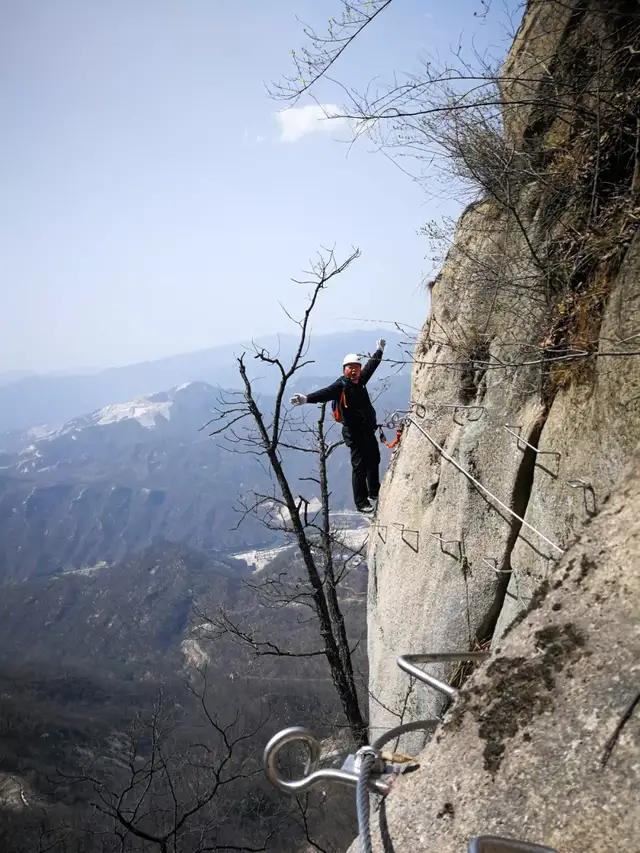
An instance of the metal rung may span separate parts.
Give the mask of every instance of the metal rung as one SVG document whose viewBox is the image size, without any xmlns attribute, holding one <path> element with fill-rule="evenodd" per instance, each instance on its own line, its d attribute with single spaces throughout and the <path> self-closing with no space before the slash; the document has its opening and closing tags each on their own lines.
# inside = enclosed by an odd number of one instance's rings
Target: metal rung
<svg viewBox="0 0 640 853">
<path fill-rule="evenodd" d="M 392 526 L 400 530 L 402 541 L 406 544 L 413 550 L 417 552 L 419 548 L 419 538 L 420 534 L 418 530 L 408 529 L 403 523 L 393 522 Z M 406 534 L 415 535 L 415 544 L 406 539 Z"/>
<path fill-rule="evenodd" d="M 452 686 L 419 669 L 415 664 L 420 663 L 482 661 L 490 656 L 490 652 L 456 652 L 421 654 L 412 654 L 399 656 L 396 660 L 397 665 L 404 671 L 451 699 L 455 699 L 458 694 L 458 690 Z"/>
<path fill-rule="evenodd" d="M 541 845 L 493 836 L 482 836 L 469 839 L 468 853 L 558 853 L 554 849 Z"/>
<path fill-rule="evenodd" d="M 577 489 L 582 489 L 584 508 L 588 516 L 593 516 L 597 510 L 597 500 L 595 491 L 591 482 L 581 478 L 576 478 L 565 481 L 570 488 Z"/>
<path fill-rule="evenodd" d="M 454 544 L 458 546 L 459 554 L 459 559 L 462 560 L 464 555 L 463 542 L 462 540 L 448 540 L 443 538 L 440 532 L 435 533 L 429 531 L 425 531 L 427 535 L 439 541 L 442 553 L 449 554 L 443 546 L 450 544 Z"/>
<path fill-rule="evenodd" d="M 403 532 L 409 533 L 413 533 L 419 536 L 419 531 L 417 530 L 407 528 L 403 523 L 396 522 L 392 522 L 392 526 L 395 527 Z"/>
<path fill-rule="evenodd" d="M 426 418 L 427 414 L 426 407 L 422 404 L 415 401 L 411 401 L 412 409 L 414 414 L 418 417 L 422 419 Z"/>
<path fill-rule="evenodd" d="M 504 429 L 513 436 L 516 437 L 518 449 L 523 450 L 525 449 L 520 445 L 524 445 L 535 452 L 538 455 L 552 455 L 556 456 L 559 462 L 562 455 L 560 452 L 551 450 L 541 450 L 527 441 L 518 433 L 513 430 L 510 425 L 503 425 Z M 520 425 L 517 429 L 521 429 Z"/>
<path fill-rule="evenodd" d="M 444 404 L 436 404 L 436 408 L 450 409 L 455 410 L 462 410 L 470 412 L 478 410 L 479 414 L 467 417 L 467 421 L 474 422 L 480 419 L 484 414 L 486 407 L 481 405 Z"/>
<path fill-rule="evenodd" d="M 469 416 L 466 420 L 474 422 L 480 419 L 487 408 L 482 405 L 473 405 L 434 403 L 432 408 L 436 411 L 443 409 L 448 409 L 456 411 L 460 410 L 470 412 L 479 412 L 474 416 Z M 435 414 L 427 418 L 427 409 L 425 405 L 413 400 L 411 401 L 412 409 L 407 414 L 412 412 L 421 419 L 434 420 L 437 415 Z"/>
<path fill-rule="evenodd" d="M 511 574 L 513 571 L 513 569 L 499 569 L 497 566 L 498 562 L 498 558 L 492 557 L 488 557 L 482 556 L 481 560 L 493 570 L 497 574 Z"/>
<path fill-rule="evenodd" d="M 377 534 L 383 543 L 386 543 L 387 531 L 387 525 L 381 525 L 377 523 L 371 524 L 371 529 L 376 530 Z M 380 531 L 384 530 L 384 534 Z"/>
<path fill-rule="evenodd" d="M 581 478 L 574 478 L 574 479 L 566 481 L 567 485 L 572 488 L 581 488 L 586 491 L 594 493 L 594 489 L 591 482 L 585 480 Z"/>
</svg>

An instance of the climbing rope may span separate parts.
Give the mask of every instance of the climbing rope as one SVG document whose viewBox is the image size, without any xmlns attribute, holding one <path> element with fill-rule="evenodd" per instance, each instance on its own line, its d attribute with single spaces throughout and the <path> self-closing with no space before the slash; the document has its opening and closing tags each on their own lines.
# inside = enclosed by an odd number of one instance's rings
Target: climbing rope
<svg viewBox="0 0 640 853">
<path fill-rule="evenodd" d="M 446 452 L 444 448 L 434 440 L 424 428 L 412 417 L 408 417 L 407 421 L 415 426 L 441 455 L 445 459 L 453 465 L 471 482 L 508 513 L 559 553 L 564 555 L 564 549 L 552 541 L 536 528 L 519 515 L 496 496 Z"/>
</svg>

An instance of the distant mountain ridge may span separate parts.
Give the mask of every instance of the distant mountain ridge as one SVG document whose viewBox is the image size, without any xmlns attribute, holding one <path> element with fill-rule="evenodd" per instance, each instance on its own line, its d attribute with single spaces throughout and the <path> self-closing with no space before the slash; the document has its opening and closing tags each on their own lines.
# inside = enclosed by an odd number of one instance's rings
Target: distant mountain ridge
<svg viewBox="0 0 640 853">
<path fill-rule="evenodd" d="M 152 666 L 159 681 L 160 674 L 176 674 L 184 662 L 181 643 L 187 637 L 192 608 L 199 597 L 206 595 L 219 604 L 237 600 L 247 570 L 240 561 L 229 561 L 220 555 L 205 556 L 182 546 L 160 543 L 115 565 L 79 570 L 47 578 L 38 578 L 3 587 L 1 666 L 20 660 L 21 665 L 51 663 L 61 658 L 69 668 L 77 667 L 89 672 L 93 661 L 100 661 L 100 671 L 123 678 L 125 674 L 140 673 Z"/>
<path fill-rule="evenodd" d="M 160 541 L 187 542 L 194 548 L 207 552 L 259 542 L 266 533 L 250 518 L 242 531 L 232 531 L 239 518 L 233 508 L 239 492 L 267 483 L 254 457 L 232 454 L 220 448 L 199 428 L 211 417 L 219 392 L 207 383 L 194 382 L 126 403 L 114 403 L 35 436 L 33 429 L 25 433 L 23 445 L 0 454 L 0 579 L 11 580 L 113 562 Z"/>
<path fill-rule="evenodd" d="M 69 420 L 60 428 L 38 428 L 0 438 L 0 584 L 113 562 L 160 542 L 184 543 L 204 553 L 237 551 L 280 543 L 276 534 L 267 530 L 250 514 L 239 527 L 238 498 L 254 490 L 268 495 L 275 486 L 258 458 L 250 454 L 233 453 L 213 441 L 201 427 L 214 415 L 220 391 L 204 382 L 186 382 L 175 388 L 125 402 L 111 402 L 98 410 Z M 342 449 L 331 456 L 330 473 L 333 509 L 352 506 L 349 455 Z M 285 449 L 283 453 L 291 485 L 313 499 L 315 486 L 300 479 L 314 473 L 315 457 Z M 377 404 L 379 412 L 406 405 L 408 390 L 406 377 L 400 377 Z M 305 378 L 311 388 L 326 383 L 327 377 Z M 262 394 L 263 411 L 269 411 L 273 400 Z M 374 397 L 380 386 L 374 378 L 371 389 Z"/>
<path fill-rule="evenodd" d="M 0 431 L 23 430 L 43 424 L 59 425 L 73 418 L 115 402 L 151 394 L 192 381 L 201 381 L 216 386 L 232 388 L 239 385 L 236 356 L 252 347 L 250 343 L 230 344 L 87 374 L 71 375 L 30 375 L 0 385 Z M 313 336 L 308 356 L 316 362 L 308 369 L 316 375 L 331 376 L 338 372 L 345 351 L 371 352 L 378 337 L 385 337 L 388 342 L 388 352 L 400 353 L 398 346 L 402 338 L 397 331 L 367 330 L 360 330 Z M 292 335 L 262 337 L 256 340 L 257 345 L 288 359 L 298 340 Z M 261 375 L 260 386 L 266 392 L 274 390 L 269 371 L 258 371 Z"/>
</svg>

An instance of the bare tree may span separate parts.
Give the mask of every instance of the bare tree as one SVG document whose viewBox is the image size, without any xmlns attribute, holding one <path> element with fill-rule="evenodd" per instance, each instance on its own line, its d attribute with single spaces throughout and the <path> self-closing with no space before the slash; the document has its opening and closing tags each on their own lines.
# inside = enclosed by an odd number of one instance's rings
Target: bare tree
<svg viewBox="0 0 640 853">
<path fill-rule="evenodd" d="M 286 77 L 280 82 L 272 85 L 271 94 L 276 98 L 287 101 L 295 101 L 304 93 L 311 89 L 316 82 L 327 73 L 343 53 L 362 32 L 393 0 L 343 0 L 340 13 L 334 17 L 329 18 L 326 33 L 318 32 L 311 26 L 303 24 L 303 32 L 307 43 L 299 50 L 293 50 L 291 55 L 294 65 L 294 73 Z"/>
<path fill-rule="evenodd" d="M 261 772 L 258 762 L 247 754 L 243 747 L 255 737 L 262 728 L 262 721 L 247 730 L 238 714 L 223 722 L 213 709 L 207 694 L 206 675 L 203 671 L 200 688 L 189 688 L 200 705 L 207 726 L 203 740 L 195 741 L 190 737 L 185 742 L 166 709 L 160 693 L 149 720 L 138 718 L 127 733 L 119 750 L 109 759 L 109 768 L 98 771 L 94 769 L 72 774 L 59 773 L 61 785 L 82 789 L 88 796 L 90 805 L 97 817 L 83 830 L 86 835 L 110 839 L 108 850 L 156 850 L 160 853 L 212 853 L 216 851 L 262 851 L 267 849 L 268 838 L 254 846 L 238 838 L 236 826 L 230 835 L 228 826 L 230 790 L 236 790 L 242 782 Z"/>
<path fill-rule="evenodd" d="M 430 337 L 451 350 L 451 359 L 422 359 L 429 342 L 423 341 L 415 359 L 420 363 L 467 373 L 483 360 L 487 369 L 509 371 L 525 367 L 527 389 L 537 388 L 548 403 L 557 388 L 584 372 L 595 359 L 637 357 L 636 340 L 617 340 L 606 350 L 599 345 L 600 324 L 611 283 L 637 228 L 640 179 L 640 120 L 637 107 L 640 97 L 640 13 L 624 0 L 529 0 L 523 6 L 538 28 L 534 43 L 506 60 L 456 48 L 447 59 L 425 59 L 415 74 L 395 75 L 389 85 L 375 81 L 360 92 L 333 77 L 340 57 L 367 25 L 377 25 L 378 15 L 388 4 L 355 0 L 336 0 L 338 12 L 321 34 L 306 26 L 304 49 L 294 52 L 294 72 L 273 88 L 274 95 L 294 100 L 323 79 L 339 87 L 343 107 L 330 117 L 350 119 L 356 137 L 365 133 L 385 155 L 436 194 L 439 177 L 477 210 L 474 220 L 483 248 L 475 257 L 458 257 L 465 252 L 464 241 L 456 241 L 450 261 L 454 267 L 463 262 L 466 274 L 448 285 L 463 288 L 477 278 L 487 296 L 479 319 L 477 308 L 441 327 Z M 535 315 L 536 339 L 517 337 L 521 318 Z M 502 246 L 491 247 L 492 235 L 508 234 Z M 487 15 L 490 3 L 482 3 L 477 13 Z M 517 322 L 504 323 L 505 314 Z"/>
<path fill-rule="evenodd" d="M 224 613 L 209 619 L 218 633 L 229 633 L 253 648 L 256 654 L 299 657 L 325 657 L 348 724 L 356 743 L 363 744 L 367 739 L 366 722 L 362 714 L 352 663 L 352 652 L 338 598 L 337 587 L 345 572 L 349 556 L 339 571 L 335 566 L 333 549 L 335 538 L 330 522 L 327 460 L 341 442 L 327 443 L 324 427 L 324 406 L 315 428 L 309 429 L 295 419 L 285 405 L 287 387 L 294 376 L 308 364 L 309 322 L 319 296 L 332 279 L 344 272 L 360 254 L 356 249 L 345 261 L 338 263 L 332 250 L 319 254 L 305 280 L 296 283 L 310 288 L 309 299 L 301 319 L 296 321 L 299 331 L 296 350 L 288 363 L 263 348 L 257 348 L 252 356 L 259 362 L 274 368 L 279 378 L 272 413 L 263 414 L 247 368 L 247 352 L 238 357 L 238 368 L 244 391 L 223 395 L 218 412 L 211 422 L 211 435 L 223 437 L 232 451 L 253 453 L 267 462 L 275 481 L 275 489 L 269 494 L 254 494 L 244 502 L 242 517 L 255 513 L 267 527 L 282 532 L 292 538 L 301 557 L 308 587 L 291 589 L 283 577 L 266 582 L 260 591 L 280 607 L 295 602 L 313 607 L 323 646 L 313 650 L 289 650 L 269 640 L 259 640 L 251 630 L 244 630 Z M 319 486 L 321 506 L 319 513 L 310 511 L 310 500 L 294 491 L 280 452 L 284 449 L 318 454 L 318 476 L 310 478 Z M 313 435 L 310 446 L 294 443 L 301 432 Z M 243 425 L 248 419 L 250 426 Z"/>
</svg>

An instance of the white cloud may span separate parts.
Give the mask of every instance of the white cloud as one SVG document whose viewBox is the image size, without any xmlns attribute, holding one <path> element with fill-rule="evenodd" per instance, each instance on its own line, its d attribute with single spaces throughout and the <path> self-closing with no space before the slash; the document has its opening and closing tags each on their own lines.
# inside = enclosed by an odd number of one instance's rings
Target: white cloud
<svg viewBox="0 0 640 853">
<path fill-rule="evenodd" d="M 295 142 L 307 135 L 318 133 L 323 134 L 330 134 L 343 127 L 347 124 L 347 120 L 343 118 L 328 118 L 340 114 L 340 108 L 334 104 L 314 104 L 301 107 L 294 107 L 275 113 L 280 129 L 280 142 Z"/>
<path fill-rule="evenodd" d="M 259 134 L 255 134 L 247 129 L 245 128 L 242 134 L 242 145 L 245 147 L 252 147 L 264 143 L 267 139 L 266 135 Z"/>
</svg>

